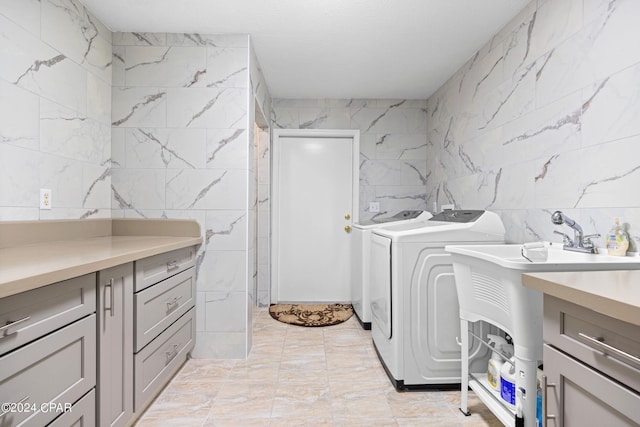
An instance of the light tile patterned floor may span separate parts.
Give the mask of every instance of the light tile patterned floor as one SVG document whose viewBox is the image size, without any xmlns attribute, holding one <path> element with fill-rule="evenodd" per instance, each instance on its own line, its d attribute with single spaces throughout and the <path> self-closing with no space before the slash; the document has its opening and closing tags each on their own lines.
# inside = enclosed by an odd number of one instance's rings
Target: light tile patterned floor
<svg viewBox="0 0 640 427">
<path fill-rule="evenodd" d="M 497 427 L 502 425 L 470 391 L 470 406 L 472 415 L 466 418 L 458 411 L 460 391 L 396 392 L 390 383 L 377 357 L 372 344 L 370 331 L 364 331 L 354 317 L 342 324 L 323 328 L 307 328 L 283 324 L 272 319 L 264 308 L 255 314 L 253 348 L 248 360 L 189 360 L 137 423 L 137 427 L 194 426 L 246 427 L 257 426 L 285 427 L 290 426 L 438 426 L 442 427 L 483 426 Z"/>
</svg>

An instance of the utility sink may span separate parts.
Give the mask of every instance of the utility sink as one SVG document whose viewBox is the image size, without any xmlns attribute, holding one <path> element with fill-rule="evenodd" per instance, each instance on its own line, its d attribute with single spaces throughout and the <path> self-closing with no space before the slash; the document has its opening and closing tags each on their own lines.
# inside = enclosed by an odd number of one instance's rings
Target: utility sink
<svg viewBox="0 0 640 427">
<path fill-rule="evenodd" d="M 592 254 L 565 250 L 561 243 L 540 242 L 532 244 L 464 245 L 448 245 L 444 249 L 451 254 L 461 317 L 470 321 L 489 320 L 497 326 L 513 335 L 521 328 L 531 330 L 524 325 L 536 325 L 535 337 L 531 337 L 533 341 L 541 343 L 542 296 L 540 292 L 523 286 L 521 278 L 523 273 L 532 272 L 614 270 L 629 270 L 640 269 L 640 257 L 619 257 L 606 254 Z"/>
<path fill-rule="evenodd" d="M 516 379 L 516 389 L 526 396 L 535 396 L 537 367 L 543 358 L 542 317 L 542 293 L 522 285 L 522 274 L 530 272 L 557 271 L 619 270 L 640 269 L 640 257 L 618 257 L 605 254 L 593 254 L 564 250 L 561 243 L 540 242 L 531 244 L 473 245 L 451 245 L 444 247 L 451 255 L 459 304 L 462 337 L 467 334 L 470 322 L 484 321 L 496 326 L 511 335 L 514 345 L 515 370 L 519 373 Z M 513 425 L 515 410 L 497 402 L 501 402 L 486 382 L 486 374 L 464 372 L 465 361 L 468 364 L 468 353 L 464 349 L 469 343 L 463 339 L 463 360 L 462 403 L 466 401 L 467 387 L 473 389 L 505 425 Z M 517 405 L 522 408 L 525 420 L 535 420 L 536 400 L 517 398 Z M 461 408 L 466 411 L 466 402 Z"/>
<path fill-rule="evenodd" d="M 504 268 L 516 270 L 531 271 L 575 271 L 640 269 L 640 257 L 625 257 L 611 256 L 607 254 L 593 254 L 564 250 L 562 243 L 540 242 L 539 246 L 528 249 L 523 245 L 519 244 L 489 245 L 450 245 L 445 248 L 448 252 L 480 259 Z M 529 255 L 527 260 L 524 255 Z"/>
</svg>

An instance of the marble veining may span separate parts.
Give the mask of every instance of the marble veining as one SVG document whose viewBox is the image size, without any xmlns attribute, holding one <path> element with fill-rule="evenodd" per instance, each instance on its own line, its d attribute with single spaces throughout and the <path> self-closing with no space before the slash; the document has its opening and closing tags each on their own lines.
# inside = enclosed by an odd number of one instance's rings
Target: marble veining
<svg viewBox="0 0 640 427">
<path fill-rule="evenodd" d="M 186 87 L 192 87 L 201 81 L 202 76 L 206 76 L 207 70 L 205 69 L 198 69 L 200 70 L 196 70 L 193 76 L 185 86 Z"/>
<path fill-rule="evenodd" d="M 328 113 L 325 113 L 311 120 L 306 121 L 302 123 L 300 123 L 300 129 L 313 129 L 317 128 L 327 121 L 328 117 Z"/>
<path fill-rule="evenodd" d="M 112 122 L 112 126 L 120 126 L 127 122 L 137 111 L 149 106 L 154 106 L 155 102 L 162 100 L 166 96 L 166 92 L 160 92 L 153 94 L 149 95 L 145 95 L 140 101 L 131 106 L 128 112 L 121 118 Z"/>
<path fill-rule="evenodd" d="M 614 173 L 613 175 L 597 180 L 592 181 L 583 186 L 578 193 L 577 199 L 573 207 L 575 208 L 579 206 L 582 200 L 589 191 L 594 187 L 605 183 L 618 181 L 628 176 L 633 177 L 637 179 L 637 173 L 634 177 L 634 173 L 640 170 L 640 166 L 636 166 L 628 170 L 624 170 L 619 173 Z"/>
<path fill-rule="evenodd" d="M 473 159 L 465 152 L 463 147 L 461 145 L 458 149 L 458 154 L 460 158 L 461 161 L 468 170 L 472 173 L 477 173 L 482 171 L 482 169 L 474 164 Z"/>
<path fill-rule="evenodd" d="M 429 174 L 426 175 L 415 165 L 405 162 L 404 164 L 409 168 L 414 171 L 418 178 L 422 184 L 426 185 Z"/>
<path fill-rule="evenodd" d="M 171 47 L 163 48 L 158 59 L 144 62 L 135 63 L 131 65 L 124 67 L 125 71 L 129 71 L 133 70 L 137 68 L 144 67 L 151 65 L 157 65 L 163 63 L 167 59 L 167 55 L 171 52 Z"/>
<path fill-rule="evenodd" d="M 118 208 L 123 209 L 127 209 L 134 210 L 140 217 L 145 218 L 147 217 L 144 213 L 137 209 L 135 207 L 131 202 L 126 201 L 124 197 L 118 193 L 117 189 L 112 185 L 111 187 L 112 189 L 113 196 L 118 205 Z"/>
<path fill-rule="evenodd" d="M 235 71 L 233 71 L 229 74 L 219 79 L 208 84 L 207 87 L 224 87 L 226 83 L 235 77 L 239 75 L 241 75 L 246 72 L 247 68 L 248 67 L 243 67 Z"/>
<path fill-rule="evenodd" d="M 394 104 L 388 107 L 384 112 L 374 119 L 373 119 L 369 125 L 365 130 L 365 132 L 369 131 L 372 128 L 384 117 L 385 117 L 390 110 L 394 108 L 400 107 L 402 105 L 406 102 L 406 100 L 402 100 L 396 104 Z"/>
<path fill-rule="evenodd" d="M 201 190 L 198 194 L 194 200 L 187 208 L 193 208 L 198 201 L 207 195 L 207 194 L 213 187 L 221 182 L 227 173 L 227 171 L 224 171 L 220 177 L 215 179 Z"/>
<path fill-rule="evenodd" d="M 557 157 L 558 156 L 552 156 L 551 158 L 546 161 L 542 167 L 542 171 L 539 175 L 535 176 L 534 180 L 536 181 L 544 179 L 551 164 Z"/>
<path fill-rule="evenodd" d="M 151 33 L 147 33 L 133 32 L 129 34 L 138 42 L 146 45 L 153 46 L 157 44 L 161 44 L 164 43 L 163 35 L 159 34 Z"/>
<path fill-rule="evenodd" d="M 536 21 L 538 11 L 535 11 L 532 15 L 528 23 L 523 23 L 523 27 L 526 27 L 527 33 L 523 56 L 520 62 L 516 67 L 516 69 L 523 65 L 527 59 L 529 55 L 531 48 L 532 39 L 532 35 Z M 507 53 L 508 56 L 508 50 Z"/>
<path fill-rule="evenodd" d="M 497 67 L 502 65 L 502 64 L 504 60 L 504 55 L 503 55 L 498 58 L 498 59 L 493 65 L 487 73 L 486 75 L 485 75 L 476 83 L 473 95 L 474 99 L 475 98 L 481 85 L 489 78 Z M 460 89 L 461 91 L 462 84 L 464 80 L 465 79 L 461 79 L 460 85 Z M 469 68 L 471 68 L 471 64 Z"/>
<path fill-rule="evenodd" d="M 486 129 L 493 122 L 496 117 L 501 111 L 506 104 L 507 104 L 514 94 L 520 87 L 521 82 L 525 80 L 529 74 L 535 67 L 535 62 L 529 66 L 525 68 L 511 88 L 508 92 L 499 102 L 493 113 L 490 113 L 488 119 L 486 116 L 485 119 L 486 123 L 478 128 L 481 130 Z"/>
<path fill-rule="evenodd" d="M 168 167 L 173 159 L 177 159 L 188 168 L 196 169 L 195 165 L 191 163 L 180 154 L 177 149 L 168 146 L 169 141 L 164 142 L 159 139 L 152 131 L 139 128 L 133 134 L 139 143 L 150 142 L 160 148 L 160 157 L 164 165 Z M 142 135 L 142 138 L 138 139 L 138 135 Z"/>
<path fill-rule="evenodd" d="M 106 168 L 103 173 L 89 184 L 89 187 L 85 194 L 83 198 L 83 207 L 87 202 L 87 201 L 91 195 L 94 188 L 101 183 L 107 181 L 108 179 L 111 175 L 111 168 Z"/>
<path fill-rule="evenodd" d="M 141 45 L 150 46 L 163 46 L 166 42 L 166 34 L 162 33 L 155 33 L 135 32 L 123 33 L 117 32 L 113 34 L 113 44 L 120 46 L 137 46 Z"/>
<path fill-rule="evenodd" d="M 34 73 L 38 73 L 41 67 L 45 67 L 50 68 L 54 66 L 67 58 L 64 55 L 60 54 L 52 58 L 44 60 L 37 60 L 28 68 L 12 83 L 16 85 L 20 84 L 22 79 Z"/>
<path fill-rule="evenodd" d="M 191 117 L 191 119 L 187 122 L 186 127 L 188 127 L 197 119 L 202 116 L 206 112 L 213 107 L 213 106 L 224 92 L 224 90 L 219 92 L 218 92 L 213 99 L 209 100 L 205 106 Z"/>
<path fill-rule="evenodd" d="M 580 119 L 584 109 L 581 111 L 576 111 L 558 119 L 555 123 L 546 125 L 538 129 L 531 130 L 521 135 L 515 136 L 503 142 L 502 145 L 505 146 L 514 143 L 525 141 L 530 138 L 536 137 L 546 132 L 558 130 L 564 126 L 576 126 L 579 128 L 581 123 Z"/>
<path fill-rule="evenodd" d="M 208 38 L 203 37 L 199 34 L 184 34 L 184 38 L 192 42 L 197 45 L 202 46 L 207 46 L 207 45 L 215 47 L 217 46 L 214 41 Z"/>
</svg>

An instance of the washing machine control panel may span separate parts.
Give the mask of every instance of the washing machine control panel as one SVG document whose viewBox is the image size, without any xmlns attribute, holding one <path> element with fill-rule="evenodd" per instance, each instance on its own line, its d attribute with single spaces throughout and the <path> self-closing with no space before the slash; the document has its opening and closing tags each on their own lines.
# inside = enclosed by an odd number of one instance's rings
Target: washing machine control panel
<svg viewBox="0 0 640 427">
<path fill-rule="evenodd" d="M 375 218 L 371 220 L 367 221 L 361 221 L 360 223 L 361 225 L 382 224 L 390 222 L 395 222 L 405 220 L 409 220 L 417 218 L 425 211 L 419 210 L 405 210 L 399 212 L 394 215 L 389 217 Z"/>
<path fill-rule="evenodd" d="M 483 210 L 445 210 L 441 212 L 434 215 L 429 221 L 451 222 L 458 223 L 467 223 L 476 221 L 485 211 Z"/>
<path fill-rule="evenodd" d="M 396 214 L 391 217 L 395 220 L 412 219 L 413 219 L 419 216 L 423 211 L 421 210 L 405 210 Z"/>
</svg>

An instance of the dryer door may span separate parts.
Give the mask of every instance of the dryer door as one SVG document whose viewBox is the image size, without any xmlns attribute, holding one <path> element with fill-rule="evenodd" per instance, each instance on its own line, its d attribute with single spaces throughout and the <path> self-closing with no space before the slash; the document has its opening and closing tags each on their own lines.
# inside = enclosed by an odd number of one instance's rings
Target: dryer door
<svg viewBox="0 0 640 427">
<path fill-rule="evenodd" d="M 391 318 L 392 314 L 391 297 L 391 239 L 374 233 L 372 233 L 371 238 L 370 267 L 370 291 L 372 322 L 372 328 L 377 327 L 388 340 L 392 335 L 392 323 Z"/>
</svg>

